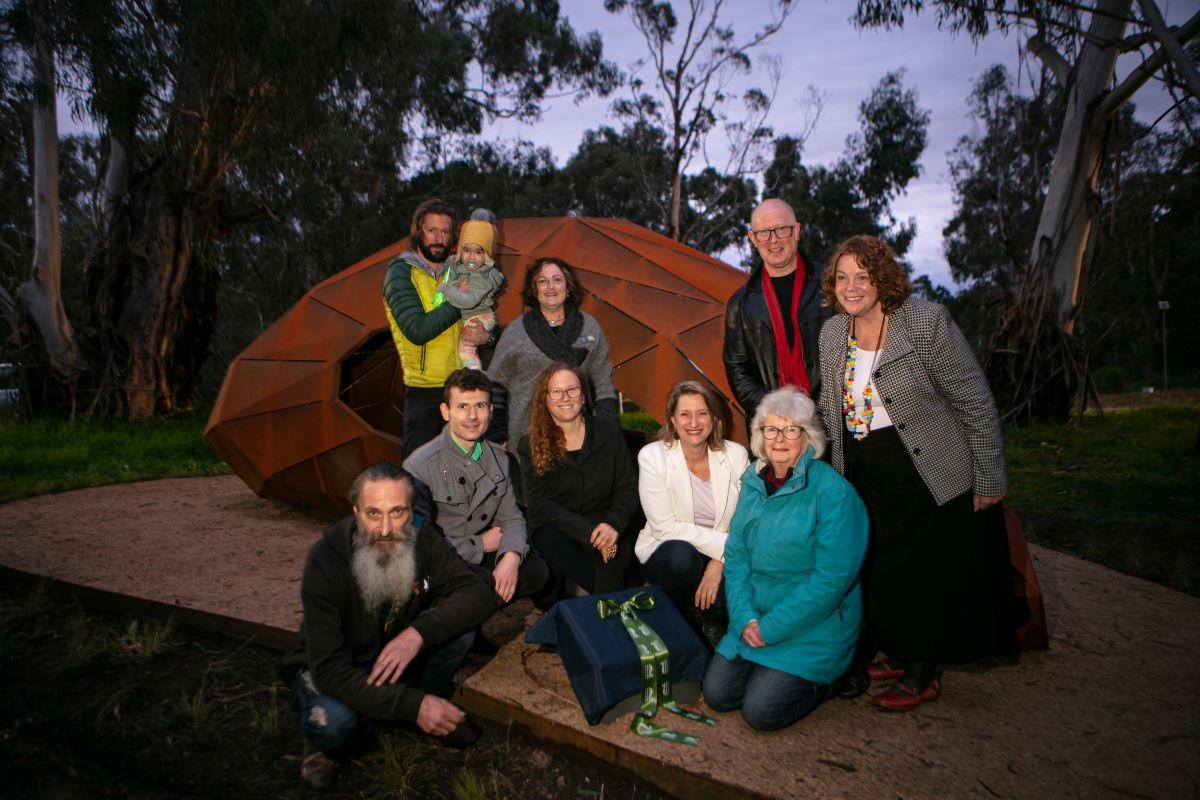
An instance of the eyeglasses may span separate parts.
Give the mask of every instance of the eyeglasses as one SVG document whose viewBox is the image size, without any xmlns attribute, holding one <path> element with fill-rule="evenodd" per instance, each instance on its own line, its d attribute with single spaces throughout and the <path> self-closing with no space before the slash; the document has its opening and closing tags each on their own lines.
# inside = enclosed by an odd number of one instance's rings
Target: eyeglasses
<svg viewBox="0 0 1200 800">
<path fill-rule="evenodd" d="M 535 280 L 535 285 L 539 288 L 545 288 L 551 285 L 561 285 L 565 283 L 565 278 L 561 276 L 555 276 L 551 278 L 540 277 Z"/>
<path fill-rule="evenodd" d="M 776 440 L 781 433 L 786 440 L 798 440 L 804 432 L 803 428 L 799 426 L 789 426 L 782 428 L 774 426 L 764 426 L 759 428 L 766 440 Z"/>
<path fill-rule="evenodd" d="M 792 238 L 797 224 L 793 224 L 780 226 L 774 228 L 757 230 L 751 229 L 750 234 L 754 241 L 758 243 L 765 243 L 770 241 L 772 235 L 781 240 Z"/>
<path fill-rule="evenodd" d="M 551 399 L 557 401 L 563 399 L 564 397 L 572 399 L 579 397 L 582 391 L 581 386 L 574 386 L 565 388 L 556 388 L 548 389 L 548 394 Z"/>
</svg>

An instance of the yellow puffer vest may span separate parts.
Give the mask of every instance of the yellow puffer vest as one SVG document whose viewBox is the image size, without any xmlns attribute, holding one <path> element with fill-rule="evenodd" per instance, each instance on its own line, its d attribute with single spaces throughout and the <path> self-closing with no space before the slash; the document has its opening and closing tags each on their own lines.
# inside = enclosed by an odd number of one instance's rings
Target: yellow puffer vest
<svg viewBox="0 0 1200 800">
<path fill-rule="evenodd" d="M 385 310 L 396 348 L 400 356 L 404 385 L 421 388 L 441 388 L 450 374 L 462 366 L 457 350 L 459 338 L 463 327 L 461 319 L 426 344 L 418 346 L 407 339 L 400 330 L 390 310 L 385 302 Z M 425 311 L 430 311 L 435 307 L 434 299 L 438 292 L 438 282 L 422 269 L 411 267 L 410 276 Z"/>
</svg>

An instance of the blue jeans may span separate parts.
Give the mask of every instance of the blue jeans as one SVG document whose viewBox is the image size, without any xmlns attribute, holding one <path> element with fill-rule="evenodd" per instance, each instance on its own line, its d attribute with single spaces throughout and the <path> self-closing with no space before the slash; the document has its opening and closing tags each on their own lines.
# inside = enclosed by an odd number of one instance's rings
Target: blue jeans
<svg viewBox="0 0 1200 800">
<path fill-rule="evenodd" d="M 707 621 L 723 625 L 728 623 L 723 576 L 713 604 L 708 610 L 702 612 L 697 609 L 695 602 L 695 593 L 710 559 L 701 553 L 690 543 L 680 540 L 668 540 L 658 546 L 643 567 L 643 574 L 650 583 L 661 586 L 683 617 L 690 622 L 697 614 Z"/>
<path fill-rule="evenodd" d="M 731 660 L 715 653 L 703 678 L 703 696 L 707 705 L 715 711 L 726 712 L 741 709 L 745 722 L 758 731 L 772 731 L 787 727 L 810 713 L 832 694 L 832 686 L 823 684 L 816 684 L 803 678 L 757 664 L 737 656 Z"/>
<path fill-rule="evenodd" d="M 301 716 L 301 733 L 305 740 L 327 754 L 337 754 L 347 747 L 358 730 L 362 720 L 358 711 L 331 696 L 320 693 L 313 684 L 310 672 L 303 669 L 292 686 L 291 705 Z M 476 632 L 470 631 L 436 649 L 420 653 L 404 672 L 402 682 L 430 694 L 446 698 L 452 693 L 453 676 L 464 661 L 474 639 Z"/>
</svg>

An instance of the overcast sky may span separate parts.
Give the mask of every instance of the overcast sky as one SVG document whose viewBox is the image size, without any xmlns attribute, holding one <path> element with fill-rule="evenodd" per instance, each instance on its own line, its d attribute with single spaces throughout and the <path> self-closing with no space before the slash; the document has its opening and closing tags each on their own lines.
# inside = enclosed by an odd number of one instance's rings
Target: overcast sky
<svg viewBox="0 0 1200 800">
<path fill-rule="evenodd" d="M 938 30 L 932 12 L 909 17 L 903 30 L 858 32 L 848 21 L 855 4 L 846 0 L 795 0 L 799 8 L 789 17 L 782 31 L 752 54 L 756 70 L 743 85 L 767 87 L 761 56 L 770 53 L 783 59 L 784 76 L 768 122 L 778 135 L 799 133 L 804 127 L 806 86 L 812 85 L 826 96 L 824 112 L 804 151 L 806 164 L 830 164 L 840 156 L 847 136 L 858 131 L 858 105 L 886 72 L 905 69 L 904 85 L 917 91 L 919 105 L 930 112 L 929 142 L 921 161 L 923 173 L 893 205 L 898 219 L 916 218 L 918 234 L 909 256 L 917 274 L 928 274 L 937 284 L 953 285 L 942 251 L 942 230 L 953 213 L 953 197 L 948 178 L 947 155 L 961 136 L 975 131 L 966 104 L 972 82 L 992 64 L 1003 63 L 1015 77 L 1019 69 L 1019 38 L 994 35 L 979 43 Z M 551 148 L 560 165 L 576 150 L 585 130 L 608 124 L 619 127 L 608 112 L 609 100 L 590 100 L 577 107 L 570 98 L 553 101 L 537 126 L 523 126 L 510 122 L 494 126 L 488 134 L 508 139 L 523 138 Z M 603 38 L 605 55 L 625 69 L 644 53 L 644 42 L 627 16 L 605 13 L 602 0 L 566 0 L 561 6 L 576 31 L 598 31 Z M 728 0 L 729 16 L 740 41 L 763 21 L 767 5 L 761 0 Z M 1159 2 L 1170 24 L 1195 11 L 1195 2 Z M 1162 98 L 1147 97 L 1145 91 L 1134 98 L 1140 107 L 1164 108 Z M 1130 69 L 1122 63 L 1118 78 Z"/>
</svg>

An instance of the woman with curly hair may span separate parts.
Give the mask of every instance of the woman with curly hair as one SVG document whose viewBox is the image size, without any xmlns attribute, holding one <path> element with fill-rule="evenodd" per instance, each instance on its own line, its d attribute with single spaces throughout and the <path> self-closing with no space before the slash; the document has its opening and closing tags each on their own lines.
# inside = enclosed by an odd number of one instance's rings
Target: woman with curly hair
<svg viewBox="0 0 1200 800">
<path fill-rule="evenodd" d="M 522 299 L 528 310 L 504 329 L 488 368 L 488 376 L 507 390 L 507 439 L 510 450 L 529 429 L 531 398 L 536 378 L 550 363 L 556 361 L 580 368 L 587 380 L 583 385 L 592 401 L 590 412 L 617 425 L 619 415 L 618 402 L 608 344 L 603 330 L 595 318 L 578 308 L 586 294 L 572 266 L 559 257 L 536 258 L 528 267 L 522 289 Z"/>
<path fill-rule="evenodd" d="M 904 711 L 939 698 L 942 666 L 1017 652 L 1011 609 L 1010 569 L 1001 506 L 1008 487 L 999 418 L 989 386 L 964 336 L 943 306 L 913 297 L 905 271 L 887 244 L 871 236 L 855 236 L 838 245 L 823 283 L 826 300 L 838 313 L 823 325 L 820 338 L 823 419 L 829 435 L 833 466 L 850 480 L 866 504 L 872 520 L 872 549 L 863 573 L 869 646 L 859 650 L 869 658 L 878 646 L 888 657 L 868 665 L 873 680 L 899 680 L 870 700 L 878 708 Z"/>
<path fill-rule="evenodd" d="M 557 592 L 577 595 L 609 592 L 624 588 L 624 577 L 633 549 L 626 532 L 639 507 L 637 480 L 633 463 L 619 425 L 583 413 L 587 382 L 581 369 L 563 362 L 553 362 L 539 374 L 532 390 L 529 433 L 519 441 L 518 452 L 532 543 L 551 568 Z"/>
</svg>

